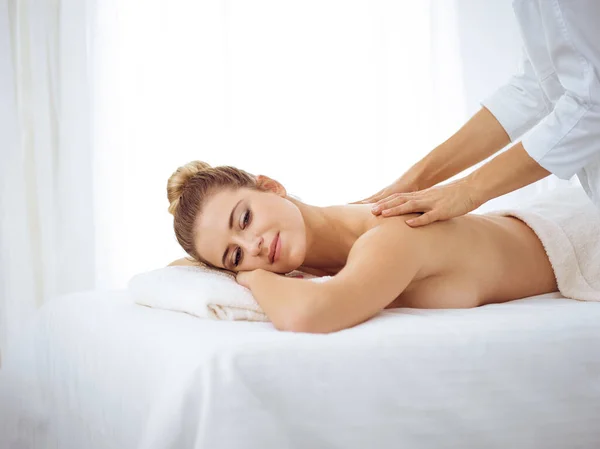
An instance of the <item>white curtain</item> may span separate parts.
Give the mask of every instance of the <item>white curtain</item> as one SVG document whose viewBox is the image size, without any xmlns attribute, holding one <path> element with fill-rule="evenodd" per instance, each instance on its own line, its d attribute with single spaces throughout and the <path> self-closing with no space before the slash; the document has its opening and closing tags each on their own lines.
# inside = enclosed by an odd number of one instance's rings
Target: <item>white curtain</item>
<svg viewBox="0 0 600 449">
<path fill-rule="evenodd" d="M 11 0 L 0 4 L 0 128 L 1 168 L 0 193 L 0 349 L 4 349 L 10 337 L 15 335 L 35 309 L 46 299 L 58 294 L 95 288 L 94 254 L 95 240 L 92 201 L 92 148 L 90 140 L 90 120 L 88 56 L 89 5 L 84 1 Z"/>
<path fill-rule="evenodd" d="M 183 255 L 174 238 L 166 197 L 166 178 L 180 165 L 197 158 L 214 165 L 229 164 L 279 179 L 289 191 L 309 203 L 320 205 L 345 203 L 365 197 L 393 181 L 421 157 L 456 131 L 479 107 L 478 102 L 512 75 L 518 58 L 519 38 L 509 2 L 462 0 L 424 0 L 416 3 L 391 0 L 203 0 L 11 0 L 1 6 L 0 39 L 0 103 L 2 161 L 0 281 L 1 345 L 44 300 L 56 294 L 85 289 L 124 287 L 132 274 L 162 266 Z"/>
</svg>

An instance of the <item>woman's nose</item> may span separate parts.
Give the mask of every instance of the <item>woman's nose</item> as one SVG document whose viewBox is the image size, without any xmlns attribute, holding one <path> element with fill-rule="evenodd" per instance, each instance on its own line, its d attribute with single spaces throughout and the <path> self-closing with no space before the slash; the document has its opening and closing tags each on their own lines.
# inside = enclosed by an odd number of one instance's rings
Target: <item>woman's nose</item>
<svg viewBox="0 0 600 449">
<path fill-rule="evenodd" d="M 263 247 L 264 241 L 264 237 L 260 237 L 256 236 L 249 244 L 249 248 L 248 250 L 251 256 L 256 256 L 260 255 L 261 252 Z"/>
</svg>

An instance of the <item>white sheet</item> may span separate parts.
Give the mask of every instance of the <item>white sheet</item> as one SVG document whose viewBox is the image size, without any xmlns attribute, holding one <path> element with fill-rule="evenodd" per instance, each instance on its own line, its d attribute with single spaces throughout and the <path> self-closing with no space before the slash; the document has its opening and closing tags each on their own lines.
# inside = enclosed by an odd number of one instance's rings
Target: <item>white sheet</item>
<svg viewBox="0 0 600 449">
<path fill-rule="evenodd" d="M 20 352 L 21 362 L 5 361 L 1 407 L 11 415 L 0 417 L 5 426 L 0 437 L 0 448 L 13 447 L 15 423 L 19 422 L 21 444 L 14 447 L 76 449 L 187 449 L 386 448 L 437 449 L 442 447 L 471 448 L 599 448 L 600 440 L 600 304 L 561 299 L 558 294 L 467 310 L 388 309 L 364 324 L 332 334 L 300 334 L 277 332 L 270 323 L 202 320 L 180 313 L 147 308 L 129 303 L 125 291 L 83 293 L 55 299 L 42 308 L 33 338 L 35 353 L 30 361 Z M 37 386 L 44 399 L 37 415 L 32 415 L 32 398 Z M 27 381 L 28 366 L 35 366 L 36 379 L 22 390 L 22 383 Z"/>
</svg>

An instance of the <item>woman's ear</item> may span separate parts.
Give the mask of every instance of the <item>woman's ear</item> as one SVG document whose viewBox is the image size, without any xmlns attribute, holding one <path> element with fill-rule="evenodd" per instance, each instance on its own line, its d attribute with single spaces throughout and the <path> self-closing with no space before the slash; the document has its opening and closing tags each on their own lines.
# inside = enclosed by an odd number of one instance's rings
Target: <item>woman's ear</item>
<svg viewBox="0 0 600 449">
<path fill-rule="evenodd" d="M 258 188 L 262 189 L 260 190 L 270 191 L 284 198 L 287 194 L 286 189 L 279 182 L 264 175 L 258 175 L 256 178 Z"/>
</svg>

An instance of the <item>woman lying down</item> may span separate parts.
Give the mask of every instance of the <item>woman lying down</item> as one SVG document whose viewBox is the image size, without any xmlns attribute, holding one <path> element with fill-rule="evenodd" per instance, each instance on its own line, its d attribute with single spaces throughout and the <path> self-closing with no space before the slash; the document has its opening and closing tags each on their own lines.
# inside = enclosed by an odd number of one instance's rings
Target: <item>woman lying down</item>
<svg viewBox="0 0 600 449">
<path fill-rule="evenodd" d="M 560 219 L 545 219 L 538 214 L 531 214 L 531 221 L 538 221 L 536 232 L 520 218 L 498 214 L 471 214 L 413 229 L 404 223 L 411 216 L 389 217 L 373 216 L 367 203 L 321 207 L 309 205 L 287 195 L 284 185 L 265 176 L 254 176 L 242 170 L 228 166 L 212 167 L 203 162 L 193 161 L 177 169 L 169 179 L 167 189 L 176 237 L 193 262 L 182 258 L 171 265 L 203 263 L 211 267 L 235 272 L 239 283 L 249 288 L 259 305 L 277 329 L 298 332 L 328 333 L 350 327 L 367 320 L 385 308 L 467 308 L 496 303 L 557 291 L 561 285 L 582 297 L 576 299 L 600 299 L 600 285 L 590 285 L 577 277 L 582 275 L 578 267 L 568 267 L 586 262 L 567 255 L 569 242 L 563 231 L 554 248 L 539 235 L 546 233 L 550 242 L 557 235 Z M 297 270 L 320 276 L 334 276 L 326 282 L 318 283 L 279 275 Z M 578 203 L 579 210 L 594 215 L 593 204 Z M 561 280 L 558 271 L 565 271 L 565 281 Z M 585 202 L 587 197 L 582 192 L 578 199 Z M 576 204 L 570 196 L 564 203 Z"/>
</svg>

